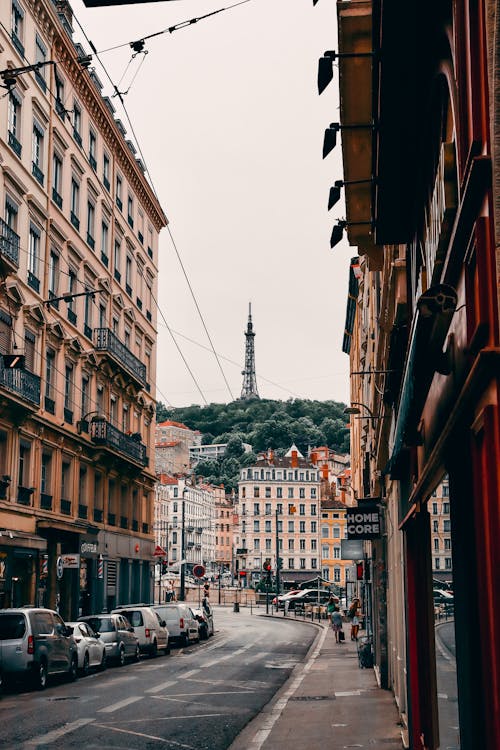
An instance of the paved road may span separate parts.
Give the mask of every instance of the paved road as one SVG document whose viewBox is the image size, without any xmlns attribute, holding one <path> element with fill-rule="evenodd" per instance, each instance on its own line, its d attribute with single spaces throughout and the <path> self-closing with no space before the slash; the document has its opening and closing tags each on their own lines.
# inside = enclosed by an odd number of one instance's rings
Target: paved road
<svg viewBox="0 0 500 750">
<path fill-rule="evenodd" d="M 450 620 L 437 625 L 435 629 L 436 645 L 436 659 L 437 681 L 439 723 L 440 744 L 441 750 L 459 750 L 460 745 L 459 732 L 458 699 L 458 694 L 455 652 L 455 640 L 454 621 Z"/>
<path fill-rule="evenodd" d="M 271 698 L 288 677 L 295 664 L 303 659 L 317 632 L 315 628 L 300 622 L 274 621 L 242 610 L 239 614 L 216 608 L 216 634 L 209 641 L 183 649 L 173 649 L 171 656 L 141 659 L 140 663 L 109 669 L 101 674 L 95 674 L 71 684 L 61 682 L 52 684 L 45 692 L 9 692 L 0 701 L 1 750 L 32 750 L 37 747 L 58 750 L 112 748 L 116 750 L 149 750 L 155 748 L 194 750 L 224 750 L 247 723 Z"/>
</svg>

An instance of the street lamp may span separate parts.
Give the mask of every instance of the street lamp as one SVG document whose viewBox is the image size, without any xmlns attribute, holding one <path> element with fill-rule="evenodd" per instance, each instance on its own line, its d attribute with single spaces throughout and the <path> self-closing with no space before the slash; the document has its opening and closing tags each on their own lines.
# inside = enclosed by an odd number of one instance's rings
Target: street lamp
<svg viewBox="0 0 500 750">
<path fill-rule="evenodd" d="M 359 407 L 363 407 L 368 413 L 371 420 L 379 419 L 374 415 L 371 409 L 365 404 L 361 402 L 351 402 L 351 406 L 345 408 L 343 413 L 349 415 L 361 415 L 361 411 Z"/>
</svg>

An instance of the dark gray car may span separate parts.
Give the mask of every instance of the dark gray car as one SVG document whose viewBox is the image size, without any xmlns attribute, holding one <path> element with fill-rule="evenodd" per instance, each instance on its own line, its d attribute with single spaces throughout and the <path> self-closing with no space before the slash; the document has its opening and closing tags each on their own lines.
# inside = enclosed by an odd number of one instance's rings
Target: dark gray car
<svg viewBox="0 0 500 750">
<path fill-rule="evenodd" d="M 108 614 L 99 614 L 80 617 L 77 621 L 87 622 L 93 630 L 99 634 L 106 646 L 106 656 L 108 661 L 113 661 L 121 666 L 125 663 L 126 659 L 133 659 L 138 660 L 140 655 L 139 642 L 133 628 L 127 618 L 123 615 L 118 613 Z"/>
<path fill-rule="evenodd" d="M 74 629 L 67 626 L 57 612 L 42 608 L 23 607 L 0 610 L 0 660 L 4 679 L 28 679 L 39 689 L 45 688 L 48 676 L 56 674 L 67 674 L 70 679 L 77 679 L 77 646 L 72 634 Z"/>
</svg>

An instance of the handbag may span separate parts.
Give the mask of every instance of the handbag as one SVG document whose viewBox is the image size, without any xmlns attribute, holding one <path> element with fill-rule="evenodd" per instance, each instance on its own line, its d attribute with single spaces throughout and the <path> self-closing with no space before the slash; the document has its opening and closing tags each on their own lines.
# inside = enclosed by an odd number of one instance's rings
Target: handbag
<svg viewBox="0 0 500 750">
<path fill-rule="evenodd" d="M 341 629 L 339 632 L 339 641 L 341 641 L 341 642 L 345 640 L 345 632 Z"/>
</svg>

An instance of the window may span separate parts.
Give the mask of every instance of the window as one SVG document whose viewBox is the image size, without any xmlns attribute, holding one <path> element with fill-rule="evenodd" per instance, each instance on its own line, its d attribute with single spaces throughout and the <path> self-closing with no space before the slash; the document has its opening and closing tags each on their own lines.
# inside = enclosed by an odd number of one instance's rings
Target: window
<svg viewBox="0 0 500 750">
<path fill-rule="evenodd" d="M 65 101 L 64 82 L 56 68 L 55 77 L 55 85 L 56 91 L 55 108 L 60 118 L 64 121 L 66 118 L 66 111 L 64 105 Z"/>
<path fill-rule="evenodd" d="M 334 567 L 334 582 L 338 582 L 337 583 L 341 581 L 341 571 L 340 567 L 336 567 L 338 566 Z"/>
<path fill-rule="evenodd" d="M 92 314 L 93 306 L 92 295 L 89 294 L 84 297 L 84 333 L 86 337 L 92 339 Z M 86 291 L 90 291 L 92 289 L 92 285 L 88 282 L 86 282 L 85 287 Z"/>
<path fill-rule="evenodd" d="M 81 127 L 82 121 L 81 110 L 78 104 L 74 100 L 73 109 L 73 136 L 75 140 L 80 147 L 82 144 Z"/>
<path fill-rule="evenodd" d="M 45 398 L 53 401 L 54 397 L 55 381 L 55 351 L 49 348 L 48 348 L 46 352 L 45 375 Z M 47 410 L 53 413 L 54 412 L 47 408 L 47 402 L 45 405 Z M 52 403 L 52 409 L 55 407 Z"/>
<path fill-rule="evenodd" d="M 311 533 L 317 533 L 317 523 L 316 521 L 312 521 L 311 524 Z"/>
<path fill-rule="evenodd" d="M 101 259 L 105 266 L 108 266 L 108 250 L 109 228 L 108 223 L 102 220 L 101 229 Z"/>
<path fill-rule="evenodd" d="M 444 497 L 448 497 L 449 495 L 449 487 L 446 483 L 446 485 L 443 485 L 442 492 L 442 496 Z"/>
<path fill-rule="evenodd" d="M 300 521 L 299 524 L 299 532 L 301 533 L 305 533 L 306 530 L 305 525 L 305 521 Z"/>
<path fill-rule="evenodd" d="M 265 496 L 266 498 L 270 498 L 271 496 L 271 487 L 265 487 Z"/>
<path fill-rule="evenodd" d="M 59 257 L 56 251 L 51 250 L 49 262 L 49 298 L 51 295 L 54 297 L 58 296 L 59 270 Z"/>
<path fill-rule="evenodd" d="M 315 558 L 311 558 L 311 567 L 312 569 L 316 569 L 317 567 L 317 559 Z"/>
<path fill-rule="evenodd" d="M 33 125 L 32 144 L 32 173 L 40 184 L 43 185 L 44 180 L 43 167 L 43 149 L 44 131 L 42 127 L 38 122 L 34 121 Z"/>
<path fill-rule="evenodd" d="M 434 550 L 437 551 L 439 550 L 439 540 L 438 538 L 434 538 Z"/>
<path fill-rule="evenodd" d="M 294 562 L 294 558 L 289 558 L 288 564 L 288 568 L 291 570 L 295 568 Z"/>
<path fill-rule="evenodd" d="M 329 527 L 325 525 L 322 525 L 321 528 L 321 537 L 324 538 L 328 538 L 329 534 Z"/>
<path fill-rule="evenodd" d="M 267 532 L 271 532 L 271 522 L 270 520 L 266 520 L 265 523 L 265 531 Z"/>
<path fill-rule="evenodd" d="M 127 216 L 128 222 L 131 228 L 135 227 L 134 226 L 134 216 L 133 199 L 131 195 L 129 193 L 128 197 L 127 206 Z"/>
<path fill-rule="evenodd" d="M 64 400 L 64 409 L 72 411 L 73 405 L 74 375 L 73 365 L 70 363 L 66 363 L 65 370 L 65 377 Z"/>
<path fill-rule="evenodd" d="M 340 538 L 340 526 L 336 525 L 333 528 L 333 537 L 336 538 Z"/>
<path fill-rule="evenodd" d="M 434 520 L 433 523 L 433 532 L 436 533 L 438 532 L 438 528 L 439 522 L 436 520 Z"/>
<path fill-rule="evenodd" d="M 447 550 L 451 550 L 451 539 L 449 538 L 445 538 L 444 541 L 444 549 Z"/>
<path fill-rule="evenodd" d="M 302 516 L 306 515 L 305 514 L 305 504 L 300 504 L 299 507 L 299 514 Z"/>
<path fill-rule="evenodd" d="M 24 12 L 17 0 L 13 0 L 11 10 L 11 38 L 18 52 L 24 57 L 24 48 L 23 44 L 24 32 Z"/>
<path fill-rule="evenodd" d="M 256 515 L 260 515 L 260 504 L 258 503 L 254 503 L 253 510 L 253 514 Z M 254 491 L 254 497 L 259 495 L 257 494 L 256 496 Z M 254 489 L 255 491 L 255 488 Z"/>
<path fill-rule="evenodd" d="M 121 212 L 123 206 L 122 199 L 122 179 L 120 175 L 117 175 L 116 180 L 116 202 L 117 206 Z"/>
<path fill-rule="evenodd" d="M 304 539 L 300 539 L 299 542 L 299 548 L 301 551 L 305 551 L 306 547 L 306 540 Z"/>
<path fill-rule="evenodd" d="M 76 271 L 72 268 L 70 268 L 68 274 L 68 288 L 67 293 L 72 296 L 75 293 L 77 281 L 77 275 Z M 75 311 L 75 298 L 71 297 L 68 301 L 67 306 L 68 316 L 68 320 L 74 324 L 76 323 L 77 317 Z"/>
<path fill-rule="evenodd" d="M 295 530 L 295 521 L 288 521 L 288 532 L 291 534 L 293 534 Z"/>
<path fill-rule="evenodd" d="M 126 285 L 126 291 L 129 296 L 132 292 L 132 261 L 131 257 L 127 254 L 126 261 L 126 273 L 125 277 Z"/>
<path fill-rule="evenodd" d="M 21 155 L 20 132 L 21 116 L 20 118 L 21 100 L 16 91 L 9 91 L 8 108 L 8 128 L 9 144 L 19 158 Z"/>
<path fill-rule="evenodd" d="M 311 515 L 314 516 L 317 514 L 317 508 L 316 504 L 311 504 Z"/>
<path fill-rule="evenodd" d="M 254 550 L 256 551 L 260 550 L 260 539 L 256 538 L 258 539 L 254 539 Z"/>
<path fill-rule="evenodd" d="M 265 543 L 265 547 L 266 551 L 271 551 L 272 547 L 272 539 L 268 538 L 266 538 Z"/>
<path fill-rule="evenodd" d="M 88 413 L 90 409 L 90 381 L 88 373 L 84 372 L 82 375 L 81 386 L 81 398 L 80 403 L 81 415 L 82 417 Z"/>
<path fill-rule="evenodd" d="M 301 499 L 305 498 L 305 489 L 303 488 L 299 488 L 299 498 Z"/>
<path fill-rule="evenodd" d="M 53 200 L 59 208 L 62 208 L 62 195 L 61 197 L 62 189 L 62 167 L 63 165 L 62 160 L 58 154 L 54 152 L 53 156 L 53 160 L 52 164 L 53 168 L 53 185 L 52 198 Z"/>
<path fill-rule="evenodd" d="M 282 520 L 278 520 L 278 531 L 280 534 L 283 530 L 283 522 Z M 283 540 L 279 540 L 280 542 Z"/>
<path fill-rule="evenodd" d="M 322 545 L 322 559 L 328 559 L 329 557 L 329 546 L 327 545 Z"/>
<path fill-rule="evenodd" d="M 265 515 L 271 515 L 271 503 L 266 503 L 265 506 Z"/>
<path fill-rule="evenodd" d="M 78 231 L 79 227 L 79 214 L 80 192 L 80 188 L 79 184 L 75 178 L 72 178 L 71 183 L 71 202 L 70 206 L 71 214 L 70 218 L 73 225 Z"/>
<path fill-rule="evenodd" d="M 438 506 L 437 502 L 433 502 L 432 505 L 432 511 L 433 515 L 437 515 L 438 511 Z"/>
<path fill-rule="evenodd" d="M 259 532 L 260 530 L 260 524 L 259 520 L 254 520 L 254 532 Z"/>
<path fill-rule="evenodd" d="M 294 539 L 288 539 L 288 549 L 293 551 L 294 549 Z"/>
<path fill-rule="evenodd" d="M 278 503 L 276 508 L 278 515 L 282 514 L 283 512 L 283 505 L 280 503 Z"/>
<path fill-rule="evenodd" d="M 311 539 L 311 549 L 312 551 L 316 551 L 317 549 L 317 540 L 315 539 Z"/>
<path fill-rule="evenodd" d="M 311 488 L 311 499 L 316 499 L 317 495 L 316 488 Z"/>
<path fill-rule="evenodd" d="M 335 546 L 334 547 L 334 558 L 336 559 L 340 559 L 341 555 L 341 548 L 337 545 Z"/>
<path fill-rule="evenodd" d="M 282 487 L 277 487 L 277 498 L 280 499 L 283 497 L 282 491 Z"/>
<path fill-rule="evenodd" d="M 37 293 L 39 290 L 39 273 L 40 251 L 40 231 L 31 223 L 29 233 L 28 260 L 28 283 Z"/>
<path fill-rule="evenodd" d="M 115 240 L 114 253 L 114 277 L 119 283 L 121 279 L 120 267 L 121 269 L 121 243 L 119 240 Z"/>
<path fill-rule="evenodd" d="M 294 495 L 294 489 L 293 487 L 289 487 L 288 490 L 288 497 L 289 499 L 293 499 Z"/>
<path fill-rule="evenodd" d="M 25 330 L 24 336 L 25 356 L 25 366 L 27 370 L 31 372 L 35 372 L 36 339 L 35 334 L 28 330 Z"/>
<path fill-rule="evenodd" d="M 44 43 L 36 33 L 35 46 L 35 63 L 43 63 L 46 61 L 47 53 L 47 49 Z M 41 66 L 40 69 L 35 71 L 35 77 L 38 84 L 44 92 L 46 91 L 45 66 Z"/>
<path fill-rule="evenodd" d="M 450 506 L 449 502 L 443 502 L 442 511 L 443 509 L 443 514 L 449 514 L 450 512 Z"/>
<path fill-rule="evenodd" d="M 444 520 L 443 525 L 443 531 L 446 532 L 451 532 L 451 521 L 449 520 Z"/>
<path fill-rule="evenodd" d="M 300 558 L 300 569 L 305 569 L 306 567 L 306 559 L 304 558 Z"/>
<path fill-rule="evenodd" d="M 436 570 L 440 569 L 440 558 L 438 557 L 436 558 L 435 559 L 435 568 Z"/>
<path fill-rule="evenodd" d="M 88 201 L 87 206 L 87 244 L 94 250 L 95 242 L 94 236 L 95 228 L 95 208 L 94 204 L 90 201 Z"/>
<path fill-rule="evenodd" d="M 452 568 L 452 562 L 451 558 L 445 558 L 445 568 L 449 570 Z"/>
<path fill-rule="evenodd" d="M 253 494 L 254 498 L 258 498 L 260 493 L 259 492 L 259 487 L 254 487 L 253 492 Z"/>
<path fill-rule="evenodd" d="M 110 160 L 108 155 L 104 152 L 103 159 L 103 183 L 105 188 L 109 191 L 110 187 Z"/>
<path fill-rule="evenodd" d="M 89 162 L 94 172 L 97 168 L 97 163 L 96 156 L 97 144 L 96 135 L 93 130 L 89 130 Z"/>
</svg>

